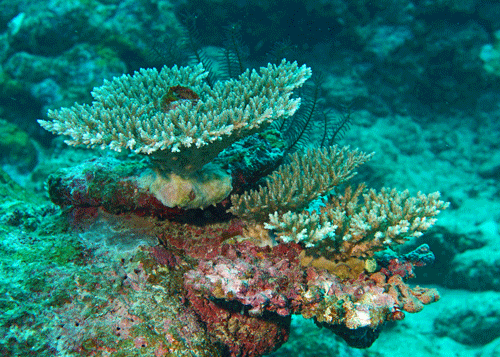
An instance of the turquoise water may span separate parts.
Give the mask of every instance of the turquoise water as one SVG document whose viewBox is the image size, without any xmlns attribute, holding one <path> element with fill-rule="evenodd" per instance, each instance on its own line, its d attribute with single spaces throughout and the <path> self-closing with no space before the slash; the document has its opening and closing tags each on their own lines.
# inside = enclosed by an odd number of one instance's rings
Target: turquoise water
<svg viewBox="0 0 500 357">
<path fill-rule="evenodd" d="M 499 266 L 500 222 L 500 4 L 484 1 L 229 1 L 152 0 L 28 1 L 0 1 L 0 139 L 0 313 L 0 356 L 164 356 L 261 355 L 328 356 L 497 356 L 500 352 Z M 436 224 L 421 237 L 412 237 L 403 245 L 394 247 L 400 257 L 426 242 L 435 256 L 433 264 L 417 267 L 407 285 L 438 289 L 441 298 L 415 314 L 407 311 L 403 320 L 382 322 L 379 336 L 368 349 L 351 347 L 340 337 L 302 317 L 298 309 L 281 336 L 275 329 L 289 313 L 269 312 L 272 327 L 246 327 L 253 318 L 247 296 L 217 291 L 208 283 L 202 293 L 186 283 L 190 270 L 198 270 L 198 258 L 216 262 L 218 244 L 233 244 L 240 239 L 271 245 L 287 239 L 276 227 L 262 239 L 263 222 L 252 221 L 250 232 L 229 221 L 228 181 L 236 195 L 265 184 L 267 177 L 294 152 L 336 144 L 375 154 L 350 181 L 353 186 L 363 182 L 370 188 L 389 187 L 412 194 L 438 192 L 450 206 L 438 215 Z M 124 86 L 112 91 L 91 91 L 113 79 L 146 68 L 202 65 L 209 73 L 198 82 L 174 82 L 146 97 L 165 115 L 203 102 L 219 82 L 233 80 L 224 96 L 238 92 L 236 78 L 246 70 L 280 63 L 283 58 L 311 68 L 312 78 L 296 87 L 290 100 L 303 99 L 298 110 L 293 104 L 277 114 L 272 132 L 238 141 L 264 128 L 235 133 L 209 144 L 183 137 L 180 154 L 170 146 L 155 158 L 128 150 L 140 147 L 125 137 L 123 144 L 110 144 L 113 131 L 92 133 L 96 148 L 66 145 L 64 138 L 44 130 L 36 120 L 54 120 L 51 110 L 102 100 L 117 128 L 131 118 L 118 110 L 129 102 L 109 98 L 128 91 Z M 325 253 L 320 244 L 316 250 L 336 265 L 348 264 L 334 252 Z M 192 295 L 194 290 L 215 305 L 205 311 Z M 286 90 L 279 86 L 275 94 L 265 90 L 259 100 L 284 97 Z M 244 322 L 220 318 L 224 310 L 250 318 Z M 186 237 L 213 238 L 211 245 L 185 243 Z M 290 207 L 318 212 L 325 203 Z M 189 167 L 190 163 L 212 161 L 210 170 Z M 184 201 L 195 198 L 205 200 L 195 209 Z M 343 186 L 317 194 L 342 195 Z M 106 117 L 90 109 L 87 121 Z M 219 274 L 231 282 L 231 270 L 228 265 Z M 122 125 L 140 142 L 139 130 Z M 272 278 L 271 290 L 286 284 Z M 205 227 L 225 226 L 216 234 Z M 64 135 L 80 129 L 72 124 Z M 316 184 L 324 175 L 319 174 L 310 180 Z M 154 88 L 156 82 L 145 83 L 142 88 Z M 194 189 L 182 189 L 195 181 Z M 236 102 L 220 104 L 232 108 Z M 173 190 L 166 181 L 178 184 Z"/>
</svg>

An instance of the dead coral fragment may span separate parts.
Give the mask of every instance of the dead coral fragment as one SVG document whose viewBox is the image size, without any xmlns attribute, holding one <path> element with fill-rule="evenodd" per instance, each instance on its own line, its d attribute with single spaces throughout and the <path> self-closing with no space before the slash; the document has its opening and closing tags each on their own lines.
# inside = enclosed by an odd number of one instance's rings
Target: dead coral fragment
<svg viewBox="0 0 500 357">
<path fill-rule="evenodd" d="M 180 176 L 174 173 L 165 175 L 158 171 L 154 173 L 145 174 L 139 179 L 140 186 L 145 188 L 166 207 L 178 207 L 186 209 L 197 208 L 205 208 L 209 206 L 220 202 L 229 195 L 232 189 L 231 180 L 231 176 L 217 166 L 209 162 L 204 168 L 186 178 Z"/>
</svg>

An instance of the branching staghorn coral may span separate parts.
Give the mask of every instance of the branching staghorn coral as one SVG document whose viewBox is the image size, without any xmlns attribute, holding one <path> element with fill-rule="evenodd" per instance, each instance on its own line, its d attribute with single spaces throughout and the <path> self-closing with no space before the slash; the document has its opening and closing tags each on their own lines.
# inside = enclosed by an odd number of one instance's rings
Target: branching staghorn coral
<svg viewBox="0 0 500 357">
<path fill-rule="evenodd" d="M 94 89 L 92 93 L 94 100 L 91 105 L 86 104 L 49 111 L 48 115 L 51 120 L 38 120 L 44 128 L 54 133 L 69 136 L 66 144 L 105 148 L 117 151 L 127 148 L 137 153 L 151 154 L 166 167 L 182 174 L 196 171 L 216 157 L 219 152 L 241 137 L 249 135 L 276 119 L 293 115 L 300 105 L 300 98 L 291 98 L 292 91 L 303 84 L 311 75 L 310 68 L 283 60 L 279 65 L 270 65 L 261 68 L 260 72 L 247 70 L 236 79 L 216 82 L 212 89 L 204 80 L 209 75 L 202 66 L 164 68 L 160 71 L 153 69 L 142 69 L 132 75 L 125 75 L 105 82 L 103 86 Z"/>
<path fill-rule="evenodd" d="M 354 169 L 371 158 L 372 154 L 368 154 L 357 150 L 350 151 L 348 147 L 339 148 L 337 145 L 327 148 L 320 148 L 310 149 L 305 153 L 297 152 L 291 155 L 289 163 L 282 165 L 267 178 L 267 184 L 242 195 L 231 195 L 232 206 L 230 212 L 240 217 L 260 222 L 265 222 L 270 214 L 283 214 L 288 211 L 299 211 L 306 207 L 313 200 L 330 191 L 335 187 L 345 182 L 355 175 Z"/>
<path fill-rule="evenodd" d="M 242 195 L 231 195 L 233 206 L 230 211 L 240 217 L 260 223 L 279 241 L 300 243 L 309 248 L 314 247 L 327 254 L 329 258 L 339 261 L 346 261 L 351 258 L 362 258 L 371 257 L 377 251 L 405 242 L 411 237 L 418 237 L 435 223 L 435 216 L 449 205 L 441 200 L 439 192 L 426 195 L 419 192 L 416 197 L 411 197 L 408 191 L 399 192 L 395 189 L 367 190 L 363 184 L 353 191 L 348 186 L 342 195 L 334 193 L 332 189 L 348 180 L 355 174 L 353 170 L 373 156 L 356 150 L 351 152 L 347 146 L 341 149 L 335 146 L 327 149 L 312 149 L 303 154 L 295 153 L 290 163 L 282 166 L 270 176 L 266 186 Z M 313 210 L 308 207 L 310 202 L 326 194 L 322 207 Z"/>
<path fill-rule="evenodd" d="M 308 247 L 327 247 L 336 260 L 346 260 L 352 257 L 361 258 L 372 256 L 375 252 L 398 244 L 402 244 L 411 237 L 419 237 L 436 222 L 435 216 L 449 205 L 441 200 L 439 192 L 426 195 L 419 192 L 416 197 L 411 197 L 408 191 L 400 192 L 383 188 L 379 193 L 372 189 L 367 191 L 364 185 L 360 185 L 353 193 L 350 186 L 346 188 L 344 194 L 339 196 L 331 196 L 319 212 L 313 211 L 304 211 L 300 213 L 288 212 L 282 215 L 275 213 L 270 216 L 265 228 L 272 229 L 280 240 L 286 242 L 292 241 L 304 243 Z"/>
</svg>

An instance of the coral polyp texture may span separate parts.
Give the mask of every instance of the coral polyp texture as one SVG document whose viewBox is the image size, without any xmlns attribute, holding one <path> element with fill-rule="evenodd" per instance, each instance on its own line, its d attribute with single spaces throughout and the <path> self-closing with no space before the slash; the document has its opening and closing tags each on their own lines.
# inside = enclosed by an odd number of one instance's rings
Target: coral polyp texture
<svg viewBox="0 0 500 357">
<path fill-rule="evenodd" d="M 155 69 L 142 69 L 132 75 L 125 75 L 105 82 L 103 86 L 94 89 L 92 93 L 94 100 L 91 105 L 86 104 L 49 111 L 48 115 L 51 120 L 38 121 L 44 128 L 54 133 L 69 136 L 68 144 L 112 149 L 118 151 L 127 148 L 137 153 L 152 154 L 166 166 L 181 172 L 196 171 L 216 157 L 218 153 L 238 139 L 248 135 L 277 119 L 293 115 L 300 105 L 300 98 L 291 98 L 292 91 L 303 84 L 311 75 L 310 68 L 283 60 L 280 65 L 271 65 L 261 68 L 259 72 L 247 70 L 236 79 L 216 82 L 212 89 L 204 80 L 209 74 L 201 64 L 193 67 L 165 67 L 159 71 Z"/>
<path fill-rule="evenodd" d="M 357 151 L 359 150 L 350 151 L 348 147 L 339 148 L 334 146 L 329 148 L 310 149 L 305 153 L 294 153 L 290 158 L 290 163 L 281 166 L 268 177 L 266 185 L 244 194 L 231 196 L 232 204 L 231 212 L 241 217 L 258 221 L 267 219 L 269 213 L 281 214 L 291 210 L 300 210 L 306 206 L 315 199 L 351 178 L 354 174 L 353 170 L 358 166 L 368 160 L 372 155 Z"/>
<path fill-rule="evenodd" d="M 447 204 L 439 200 L 440 195 L 436 192 L 429 195 L 420 193 L 415 197 L 410 197 L 408 191 L 400 192 L 383 188 L 379 193 L 372 189 L 366 192 L 364 185 L 361 185 L 353 192 L 350 186 L 346 188 L 343 195 L 329 197 L 319 211 L 295 213 L 290 211 L 281 215 L 276 212 L 270 215 L 266 228 L 273 230 L 279 239 L 285 242 L 291 241 L 302 242 L 308 247 L 323 245 L 331 246 L 336 259 L 343 260 L 353 257 L 362 257 L 371 256 L 374 252 L 397 244 L 401 244 L 413 237 L 419 237 L 436 222 L 435 217 Z"/>
<path fill-rule="evenodd" d="M 259 72 L 247 70 L 236 79 L 216 82 L 212 88 L 204 81 L 208 74 L 201 64 L 193 67 L 165 67 L 159 71 L 155 69 L 142 69 L 132 75 L 125 75 L 106 82 L 91 93 L 94 99 L 91 105 L 86 104 L 49 111 L 48 116 L 51 120 L 38 120 L 44 128 L 54 133 L 68 136 L 67 144 L 111 149 L 117 151 L 128 149 L 136 153 L 149 155 L 156 172 L 145 173 L 143 186 L 147 186 L 157 199 L 167 207 L 202 208 L 215 204 L 228 196 L 232 189 L 231 178 L 223 169 L 212 163 L 220 152 L 239 139 L 262 130 L 275 120 L 293 115 L 300 105 L 300 98 L 292 98 L 293 90 L 301 86 L 311 75 L 310 68 L 283 60 L 279 65 L 270 65 L 261 68 Z"/>
<path fill-rule="evenodd" d="M 142 346 L 158 356 L 186 354 L 191 347 L 197 356 L 201 345 L 213 349 L 212 355 L 259 356 L 275 350 L 288 339 L 292 314 L 299 314 L 338 334 L 352 347 L 367 348 L 375 341 L 387 321 L 403 320 L 406 312 L 419 312 L 425 305 L 440 299 L 436 289 L 408 286 L 406 281 L 415 275 L 414 268 L 432 263 L 434 256 L 426 244 L 407 254 L 399 254 L 395 248 L 412 238 L 420 236 L 434 224 L 438 213 L 447 206 L 438 193 L 412 195 L 387 188 L 376 191 L 361 184 L 354 188 L 348 185 L 357 168 L 368 161 L 373 154 L 338 146 L 311 148 L 286 155 L 279 133 L 265 127 L 275 119 L 292 115 L 300 102 L 290 94 L 311 75 L 309 68 L 285 61 L 259 70 L 245 73 L 236 80 L 217 82 L 212 89 L 203 80 L 207 74 L 201 66 L 157 70 L 143 70 L 133 76 L 122 76 L 93 91 L 94 103 L 50 112 L 51 121 L 40 121 L 45 128 L 71 137 L 69 143 L 121 150 L 125 148 L 153 157 L 153 163 L 104 157 L 55 173 L 49 180 L 49 193 L 54 203 L 68 208 L 74 224 L 89 228 L 88 221 L 114 222 L 112 230 L 118 237 L 157 237 L 148 247 L 142 242 L 129 261 L 125 287 L 100 293 L 111 322 L 106 322 L 104 336 L 114 343 L 113 351 L 94 333 L 96 325 L 103 325 L 102 313 L 88 318 L 80 329 L 61 323 L 65 342 L 78 352 L 94 348 L 118 355 Z M 85 313 L 84 299 L 76 293 L 58 309 L 60 316 Z M 191 329 L 188 334 L 171 321 L 176 314 L 190 323 Z M 71 336 L 76 332 L 91 339 L 85 347 Z M 112 280 L 116 280 L 117 267 L 100 269 Z M 109 334 L 108 327 L 117 325 L 124 332 Z M 110 260 L 120 256 L 119 249 L 113 246 Z M 73 310 L 76 303 L 83 311 Z"/>
</svg>

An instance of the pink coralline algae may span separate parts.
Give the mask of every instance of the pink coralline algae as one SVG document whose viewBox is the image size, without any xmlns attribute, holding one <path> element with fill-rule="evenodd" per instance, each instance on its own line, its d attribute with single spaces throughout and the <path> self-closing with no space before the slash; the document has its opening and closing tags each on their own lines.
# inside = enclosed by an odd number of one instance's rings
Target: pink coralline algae
<svg viewBox="0 0 500 357">
<path fill-rule="evenodd" d="M 194 291 L 219 299 L 237 301 L 242 304 L 250 316 L 261 316 L 266 310 L 281 316 L 287 316 L 298 311 L 300 305 L 299 298 L 304 287 L 304 272 L 300 265 L 298 257 L 301 248 L 297 245 L 282 245 L 272 248 L 260 248 L 248 242 L 244 242 L 229 246 L 223 246 L 218 249 L 218 256 L 214 259 L 200 259 L 197 269 L 192 270 L 185 274 L 185 286 L 190 291 Z"/>
<path fill-rule="evenodd" d="M 389 269 L 371 274 L 363 273 L 355 280 L 343 280 L 323 269 L 301 266 L 299 255 L 303 248 L 296 244 L 281 244 L 275 247 L 257 247 L 248 241 L 228 246 L 220 246 L 216 248 L 218 253 L 216 258 L 200 259 L 197 268 L 187 272 L 184 276 L 185 281 L 184 285 L 191 296 L 203 296 L 209 301 L 218 301 L 218 306 L 233 306 L 236 301 L 240 309 L 245 315 L 258 317 L 267 316 L 272 312 L 277 317 L 285 317 L 294 314 L 301 314 L 307 318 L 312 318 L 345 338 L 347 342 L 356 347 L 368 347 L 374 341 L 383 325 L 387 320 L 399 320 L 404 318 L 404 312 L 419 312 L 427 304 L 439 300 L 437 291 L 420 287 L 410 288 L 398 273 Z M 357 330 L 370 330 L 361 340 L 352 339 Z M 214 315 L 204 314 L 205 318 L 212 319 L 217 316 L 214 311 Z"/>
<path fill-rule="evenodd" d="M 369 347 L 379 335 L 386 321 L 402 320 L 407 312 L 419 312 L 424 306 L 440 299 L 435 289 L 408 286 L 405 281 L 414 276 L 414 267 L 430 263 L 434 257 L 426 245 L 406 255 L 399 255 L 391 251 L 378 252 L 368 261 L 357 258 L 344 261 L 332 261 L 318 256 L 296 243 L 271 244 L 249 238 L 244 233 L 250 229 L 258 230 L 252 223 L 226 215 L 227 200 L 204 210 L 172 208 L 163 206 L 148 189 L 141 186 L 141 173 L 144 168 L 140 163 L 129 165 L 111 159 L 95 161 L 50 177 L 49 190 L 54 203 L 71 208 L 74 224 L 104 216 L 120 223 L 118 229 L 126 230 L 140 225 L 142 234 L 158 237 L 159 245 L 142 248 L 140 256 L 133 259 L 135 268 L 128 268 L 127 280 L 122 280 L 123 289 L 107 289 L 98 308 L 91 311 L 92 318 L 79 317 L 79 326 L 63 324 L 59 330 L 68 349 L 81 355 L 96 355 L 148 349 L 155 356 L 183 356 L 192 351 L 194 355 L 204 356 L 203 350 L 210 351 L 208 355 L 259 356 L 274 351 L 289 339 L 291 315 L 300 314 L 341 336 L 349 345 L 360 348 Z M 83 284 L 81 292 L 54 312 L 68 320 L 78 311 L 90 309 L 93 302 L 85 297 L 93 294 L 88 284 Z M 119 270 L 103 269 L 101 283 L 107 279 L 118 284 Z M 113 334 L 104 336 L 96 326 L 115 327 Z M 82 343 L 80 336 L 86 336 Z"/>
</svg>

